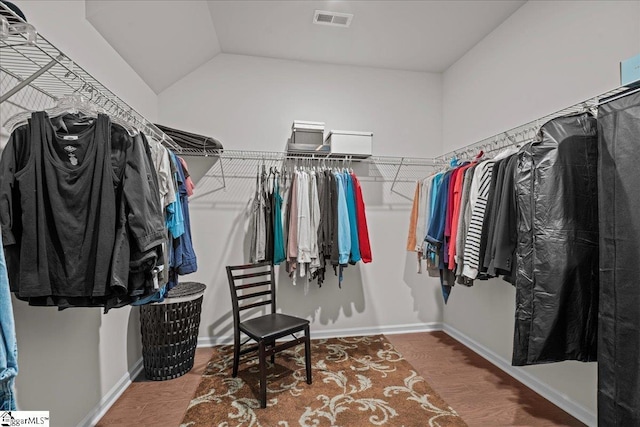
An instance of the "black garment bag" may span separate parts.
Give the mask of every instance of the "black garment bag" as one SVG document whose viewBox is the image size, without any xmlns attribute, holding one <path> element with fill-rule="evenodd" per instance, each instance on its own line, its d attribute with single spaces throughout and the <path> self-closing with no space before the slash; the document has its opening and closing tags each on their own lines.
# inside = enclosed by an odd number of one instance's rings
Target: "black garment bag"
<svg viewBox="0 0 640 427">
<path fill-rule="evenodd" d="M 516 317 L 514 339 L 513 365 L 529 365 L 567 360 L 596 361 L 598 293 L 598 257 L 597 128 L 596 119 L 588 113 L 552 119 L 541 127 L 542 140 L 525 145 L 519 153 L 516 180 L 516 189 L 518 220 L 518 233 L 516 283 Z"/>
<path fill-rule="evenodd" d="M 599 136 L 600 291 L 598 362 L 598 417 L 600 426 L 640 426 L 640 93 L 635 93 L 600 106 L 598 114 Z"/>
</svg>

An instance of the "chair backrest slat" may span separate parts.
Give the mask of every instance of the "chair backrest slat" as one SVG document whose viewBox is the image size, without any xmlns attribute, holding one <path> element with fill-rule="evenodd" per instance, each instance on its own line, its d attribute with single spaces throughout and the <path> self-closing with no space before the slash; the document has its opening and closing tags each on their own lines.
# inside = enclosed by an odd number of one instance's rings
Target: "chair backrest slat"
<svg viewBox="0 0 640 427">
<path fill-rule="evenodd" d="M 267 305 L 271 303 L 271 301 L 260 301 L 255 303 L 244 305 L 239 307 L 239 311 L 241 311 L 257 307 L 264 305 Z"/>
<path fill-rule="evenodd" d="M 240 295 L 238 296 L 238 300 L 242 300 L 250 298 L 255 298 L 260 296 L 269 295 L 271 294 L 271 290 L 267 290 L 267 291 L 258 292 L 247 294 Z M 270 300 L 267 301 L 270 302 Z"/>
<path fill-rule="evenodd" d="M 271 271 L 265 270 L 267 271 L 263 271 L 252 273 L 243 274 L 234 276 L 235 279 L 238 280 L 249 278 L 264 276 L 269 275 Z"/>
<path fill-rule="evenodd" d="M 238 290 L 253 288 L 253 287 L 266 286 L 271 284 L 270 280 L 266 281 L 264 281 L 246 284 L 240 285 L 235 286 L 235 289 Z"/>
</svg>

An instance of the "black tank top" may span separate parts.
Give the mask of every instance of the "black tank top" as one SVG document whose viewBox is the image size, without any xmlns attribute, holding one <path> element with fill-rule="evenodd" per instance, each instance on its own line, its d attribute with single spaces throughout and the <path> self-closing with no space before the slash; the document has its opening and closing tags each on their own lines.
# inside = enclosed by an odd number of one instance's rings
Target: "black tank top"
<svg viewBox="0 0 640 427">
<path fill-rule="evenodd" d="M 46 112 L 35 112 L 29 122 L 28 135 L 30 154 L 26 166 L 14 175 L 20 189 L 22 211 L 22 240 L 20 254 L 19 297 L 58 296 L 78 297 L 83 296 L 104 296 L 109 290 L 111 256 L 113 250 L 116 219 L 116 198 L 114 184 L 119 180 L 114 174 L 110 158 L 110 118 L 102 114 L 81 132 L 67 135 L 57 134 Z"/>
</svg>

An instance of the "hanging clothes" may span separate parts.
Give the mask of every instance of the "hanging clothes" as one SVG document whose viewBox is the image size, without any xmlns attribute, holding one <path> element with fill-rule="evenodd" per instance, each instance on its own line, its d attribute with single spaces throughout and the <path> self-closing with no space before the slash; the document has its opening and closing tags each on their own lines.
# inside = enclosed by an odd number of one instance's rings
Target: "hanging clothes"
<svg viewBox="0 0 640 427">
<path fill-rule="evenodd" d="M 170 165 L 172 184 L 175 189 L 175 198 L 166 208 L 166 216 L 165 220 L 167 228 L 169 231 L 172 239 L 178 239 L 185 231 L 185 225 L 182 204 L 182 200 L 179 196 L 178 191 L 178 186 L 179 176 L 177 166 L 170 152 L 169 154 Z"/>
<path fill-rule="evenodd" d="M 292 177 L 292 181 L 289 196 L 288 210 L 287 211 L 289 216 L 288 225 L 287 260 L 288 266 L 287 271 L 293 280 L 293 284 L 296 285 L 296 273 L 298 254 L 298 200 L 298 178 L 296 173 Z"/>
<path fill-rule="evenodd" d="M 518 234 L 516 288 L 516 307 L 513 360 L 513 365 L 518 366 L 567 360 L 596 361 L 598 297 L 598 247 L 597 128 L 595 119 L 587 113 L 553 119 L 541 127 L 542 141 L 529 143 L 519 153 L 516 185 L 518 212 Z"/>
<path fill-rule="evenodd" d="M 506 166 L 508 162 L 509 158 L 504 158 L 496 161 L 493 169 L 492 184 L 490 187 L 487 210 L 485 212 L 485 218 L 483 232 L 481 238 L 480 248 L 479 273 L 485 278 L 492 276 L 487 273 L 492 259 L 492 245 L 497 224 L 497 216 L 500 210 L 500 206 L 502 201 L 502 195 Z"/>
<path fill-rule="evenodd" d="M 337 212 L 338 224 L 338 236 L 339 258 L 339 264 L 344 265 L 348 264 L 351 248 L 351 233 L 349 219 L 349 214 L 347 205 L 346 188 L 346 182 L 343 174 L 337 171 L 335 174 L 338 190 L 338 208 Z"/>
<path fill-rule="evenodd" d="M 409 230 L 407 240 L 406 250 L 412 252 L 416 250 L 417 239 L 416 238 L 416 233 L 418 221 L 420 201 L 421 185 L 422 185 L 420 181 L 417 181 L 415 190 L 414 195 L 412 207 L 410 215 Z"/>
<path fill-rule="evenodd" d="M 327 251 L 327 244 L 328 234 L 327 236 L 328 209 L 326 192 L 328 191 L 326 183 L 326 176 L 323 171 L 317 171 L 316 178 L 318 201 L 319 213 L 317 233 L 318 257 L 318 267 L 314 274 L 314 278 L 317 279 L 318 286 L 321 286 L 325 279 Z"/>
<path fill-rule="evenodd" d="M 431 180 L 431 187 L 429 197 L 427 201 L 429 213 L 429 222 L 426 227 L 426 234 L 423 240 L 423 256 L 426 260 L 427 264 L 426 266 L 429 276 L 439 277 L 439 256 L 437 246 L 429 241 L 428 235 L 431 223 L 435 221 L 436 200 L 441 188 L 442 181 L 444 177 L 444 172 L 438 172 Z"/>
<path fill-rule="evenodd" d="M 10 293 L 9 282 L 5 260 L 4 251 L 0 249 L 0 411 L 12 411 L 17 409 L 14 387 L 15 378 L 18 373 L 18 351 L 16 339 L 15 324 Z M 0 235 L 0 248 L 2 248 L 2 238 Z"/>
<path fill-rule="evenodd" d="M 504 176 L 499 206 L 496 213 L 495 220 L 495 227 L 489 253 L 491 254 L 487 272 L 491 276 L 505 275 L 505 279 L 515 285 L 516 259 L 515 254 L 518 240 L 515 180 L 517 172 L 518 156 L 514 154 L 509 157 L 504 168 Z"/>
<path fill-rule="evenodd" d="M 286 203 L 278 203 L 279 184 L 274 184 L 274 210 L 284 212 L 282 224 L 284 255 L 287 261 L 287 270 L 295 285 L 300 279 L 304 279 L 305 295 L 311 281 L 315 279 L 320 287 L 326 279 L 326 267 L 329 262 L 333 266 L 340 286 L 343 281 L 343 269 L 360 261 L 367 263 L 372 261 L 364 201 L 360 184 L 355 174 L 346 170 L 325 169 L 319 171 L 314 168 L 297 166 L 294 171 L 287 172 L 283 170 L 283 177 L 290 175 L 291 184 Z M 278 241 L 279 225 L 276 221 L 274 228 L 274 235 Z M 274 242 L 274 250 L 278 252 L 277 242 Z M 281 216 L 276 211 L 275 217 Z"/>
<path fill-rule="evenodd" d="M 345 192 L 349 219 L 351 248 L 350 252 L 349 261 L 350 264 L 354 264 L 361 260 L 360 248 L 359 247 L 358 230 L 356 208 L 356 203 L 353 182 L 351 176 L 348 172 L 344 172 L 343 177 L 346 185 Z"/>
<path fill-rule="evenodd" d="M 423 268 L 423 260 L 427 258 L 427 247 L 426 236 L 429 224 L 431 212 L 431 205 L 430 203 L 432 188 L 433 177 L 429 177 L 421 180 L 420 200 L 418 224 L 416 228 L 416 240 L 417 262 L 418 263 L 417 270 L 419 274 L 422 274 Z"/>
<path fill-rule="evenodd" d="M 172 160 L 176 166 L 177 170 L 178 195 L 181 203 L 180 204 L 184 221 L 184 226 L 185 232 L 173 241 L 173 261 L 170 266 L 176 269 L 178 275 L 184 275 L 192 273 L 197 270 L 197 257 L 193 249 L 190 222 L 190 217 L 188 205 L 188 193 L 186 183 L 186 179 L 182 165 L 175 154 L 171 153 Z"/>
<path fill-rule="evenodd" d="M 461 206 L 458 221 L 458 228 L 456 234 L 456 243 L 455 260 L 457 267 L 456 271 L 457 279 L 457 283 L 469 286 L 473 286 L 473 281 L 463 276 L 464 257 L 466 242 L 466 237 L 469 229 L 471 217 L 471 213 L 470 192 L 473 181 L 474 169 L 479 165 L 475 164 L 465 171 L 462 188 L 461 201 Z"/>
<path fill-rule="evenodd" d="M 433 216 L 430 223 L 427 238 L 429 242 L 434 248 L 433 252 L 436 254 L 438 261 L 438 266 L 440 278 L 441 289 L 445 305 L 450 295 L 452 286 L 445 261 L 445 232 L 450 183 L 453 171 L 445 172 L 442 182 L 437 192 Z"/>
<path fill-rule="evenodd" d="M 274 240 L 274 264 L 278 265 L 283 262 L 286 258 L 284 236 L 282 217 L 282 208 L 283 200 L 280 191 L 279 179 L 276 179 L 274 184 L 273 201 L 273 218 Z"/>
<path fill-rule="evenodd" d="M 454 263 L 452 255 L 450 258 L 450 247 L 452 243 L 452 239 L 453 221 L 456 204 L 456 200 L 455 189 L 460 176 L 461 175 L 462 167 L 457 167 L 451 171 L 451 175 L 448 190 L 446 201 L 446 205 L 444 241 L 444 247 L 443 249 L 445 268 L 450 271 Z"/>
<path fill-rule="evenodd" d="M 483 160 L 474 170 L 469 195 L 469 208 L 471 212 L 471 217 L 464 242 L 464 250 L 462 276 L 469 280 L 477 279 L 483 265 L 489 229 L 490 206 L 492 206 L 497 180 L 495 164 L 503 159 L 515 154 L 518 150 L 512 147 L 502 151 L 492 159 Z"/>
<path fill-rule="evenodd" d="M 310 275 L 309 280 L 313 279 L 316 275 L 318 270 L 321 266 L 320 259 L 320 253 L 318 239 L 321 213 L 320 208 L 317 179 L 315 171 L 309 173 L 309 190 L 310 224 L 310 256 L 311 260 L 309 266 Z"/>
<path fill-rule="evenodd" d="M 191 178 L 188 170 L 188 166 L 185 160 L 181 157 L 177 156 L 178 161 L 179 160 L 184 172 L 185 178 L 185 185 L 188 198 L 189 197 L 190 197 L 194 194 L 195 186 L 192 179 Z"/>
<path fill-rule="evenodd" d="M 250 224 L 250 262 L 257 263 L 265 260 L 266 252 L 266 241 L 267 237 L 266 224 L 266 213 L 265 194 L 263 190 L 264 184 L 264 173 L 258 168 L 256 179 L 256 190 L 251 204 L 250 213 L 251 217 Z"/>
<path fill-rule="evenodd" d="M 372 261 L 364 201 L 360 184 L 355 174 L 346 170 L 327 169 L 319 170 L 315 168 L 298 166 L 292 171 L 285 166 L 282 172 L 270 171 L 268 180 L 262 180 L 259 172 L 256 178 L 256 192 L 251 204 L 249 232 L 251 262 L 256 262 L 260 237 L 260 197 L 270 200 L 271 212 L 268 224 L 274 231 L 266 252 L 272 251 L 274 265 L 286 260 L 286 269 L 295 286 L 302 278 L 306 294 L 311 281 L 315 279 L 320 287 L 325 280 L 327 262 L 333 265 L 340 287 L 343 279 L 343 269 L 360 261 L 367 263 Z"/>
<path fill-rule="evenodd" d="M 330 208 L 333 214 L 331 224 L 331 240 L 332 244 L 330 257 L 331 263 L 334 268 L 335 269 L 340 263 L 339 234 L 339 200 L 338 181 L 334 172 L 329 172 L 329 185 L 332 189 L 330 196 Z"/>
<path fill-rule="evenodd" d="M 610 426 L 635 426 L 640 425 L 640 348 L 640 287 L 637 282 L 640 275 L 640 214 L 640 198 L 637 193 L 640 186 L 640 140 L 640 93 L 634 93 L 600 106 L 598 112 L 599 139 L 598 186 L 599 190 L 600 274 L 600 299 L 598 343 L 598 424 Z"/>
<path fill-rule="evenodd" d="M 273 213 L 271 181 L 272 173 L 270 170 L 269 175 L 262 174 L 262 198 L 264 202 L 263 212 L 265 224 L 265 253 L 264 260 L 273 262 L 274 246 Z"/>
<path fill-rule="evenodd" d="M 311 222 L 310 218 L 311 214 L 309 198 L 309 175 L 303 171 L 297 171 L 297 192 L 298 234 L 297 232 L 298 246 L 297 255 L 298 269 L 300 277 L 305 277 L 307 264 L 311 263 Z"/>
<path fill-rule="evenodd" d="M 151 140 L 149 142 L 149 147 L 151 151 L 152 161 L 157 174 L 158 184 L 160 199 L 160 205 L 163 210 L 170 204 L 174 202 L 176 195 L 173 180 L 168 149 L 161 145 L 159 141 Z"/>
<path fill-rule="evenodd" d="M 449 269 L 455 271 L 457 263 L 456 261 L 457 239 L 457 234 L 459 226 L 460 214 L 462 206 L 462 198 L 464 179 L 467 170 L 475 164 L 468 164 L 458 168 L 455 181 L 453 187 L 453 201 L 450 236 L 449 253 L 448 257 L 449 261 Z"/>
<path fill-rule="evenodd" d="M 15 129 L 0 161 L 0 215 L 11 288 L 18 298 L 36 306 L 56 306 L 60 309 L 71 307 L 104 307 L 105 311 L 126 305 L 154 292 L 153 271 L 163 260 L 162 246 L 166 233 L 156 170 L 153 165 L 153 155 L 143 134 L 130 135 L 127 130 L 103 114 L 92 117 L 75 114 L 65 114 L 52 118 L 45 112 L 34 112 L 28 122 Z"/>
<path fill-rule="evenodd" d="M 110 266 L 115 238 L 113 226 L 116 222 L 117 213 L 110 154 L 110 121 L 107 115 L 99 115 L 93 124 L 80 135 L 68 140 L 56 134 L 46 113 L 36 112 L 22 133 L 15 134 L 9 142 L 2 166 L 4 199 L 20 200 L 20 204 L 3 211 L 3 225 L 6 230 L 5 245 L 16 245 L 17 251 L 7 254 L 9 268 L 17 264 L 20 268 L 11 273 L 12 290 L 18 292 L 21 298 L 57 296 L 86 297 L 107 295 L 110 283 Z M 24 159 L 11 158 L 14 150 L 25 151 Z M 139 233 L 141 247 L 146 234 Z"/>
<path fill-rule="evenodd" d="M 372 262 L 372 254 L 369 237 L 365 206 L 360 183 L 355 174 L 352 173 L 351 176 L 353 180 L 355 193 L 358 234 L 358 241 L 361 258 L 364 263 L 368 263 Z"/>
</svg>

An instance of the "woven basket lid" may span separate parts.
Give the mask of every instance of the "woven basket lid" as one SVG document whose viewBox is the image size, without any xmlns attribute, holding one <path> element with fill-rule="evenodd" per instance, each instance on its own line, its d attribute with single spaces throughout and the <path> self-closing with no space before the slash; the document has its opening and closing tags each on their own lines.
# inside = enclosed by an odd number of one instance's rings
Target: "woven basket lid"
<svg viewBox="0 0 640 427">
<path fill-rule="evenodd" d="M 181 282 L 172 289 L 167 293 L 166 298 L 178 298 L 190 296 L 203 293 L 206 288 L 205 284 L 197 282 Z"/>
</svg>

